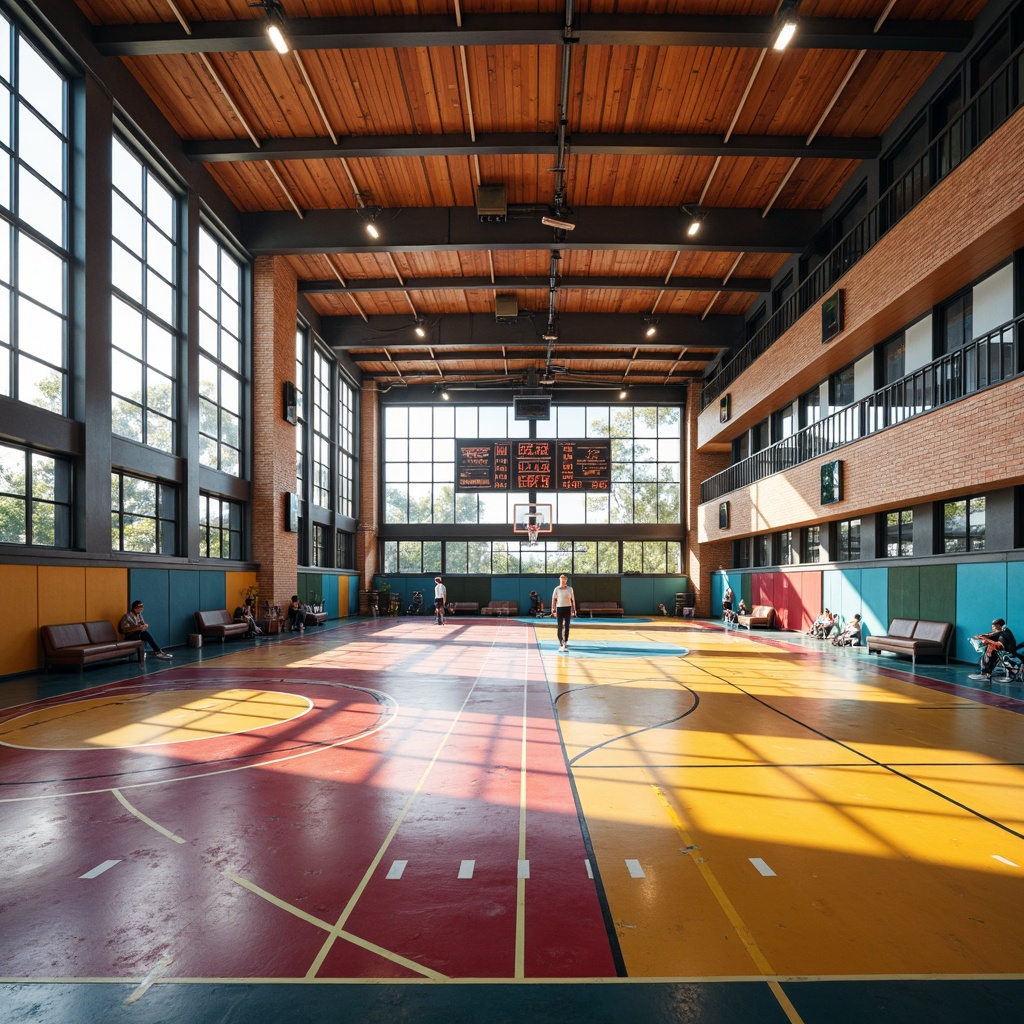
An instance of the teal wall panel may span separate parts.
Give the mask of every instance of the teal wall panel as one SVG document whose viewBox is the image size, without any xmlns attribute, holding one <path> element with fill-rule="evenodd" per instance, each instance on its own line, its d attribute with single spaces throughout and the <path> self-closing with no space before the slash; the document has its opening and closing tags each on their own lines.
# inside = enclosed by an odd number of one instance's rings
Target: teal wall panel
<svg viewBox="0 0 1024 1024">
<path fill-rule="evenodd" d="M 958 597 L 957 616 L 953 619 L 955 627 L 955 651 L 953 656 L 960 661 L 974 662 L 978 657 L 969 644 L 969 637 L 977 633 L 990 631 L 992 619 L 1001 617 L 1009 621 L 1007 610 L 1007 563 L 979 563 L 969 562 L 956 565 L 956 592 Z"/>
<path fill-rule="evenodd" d="M 157 641 L 171 645 L 181 645 L 187 643 L 187 636 L 195 630 L 193 612 L 201 609 L 200 598 L 200 576 L 205 575 L 197 570 L 174 570 L 169 573 L 169 631 L 165 641 Z"/>
<path fill-rule="evenodd" d="M 324 609 L 327 613 L 329 619 L 334 619 L 338 618 L 338 577 L 332 574 L 322 576 L 323 582 L 323 591 Z"/>
<path fill-rule="evenodd" d="M 889 619 L 888 612 L 888 569 L 880 567 L 862 570 L 860 588 L 861 610 L 864 626 L 862 632 L 862 638 L 872 635 L 881 635 L 887 632 Z"/>
<path fill-rule="evenodd" d="M 843 579 L 841 571 L 833 569 L 823 571 L 823 594 L 822 601 L 823 607 L 828 607 L 834 615 L 842 614 L 843 592 Z"/>
<path fill-rule="evenodd" d="M 355 616 L 359 614 L 359 593 L 361 580 L 359 576 L 353 575 L 343 578 L 347 580 L 348 594 L 348 600 L 349 616 Z"/>
<path fill-rule="evenodd" d="M 955 620 L 957 601 L 957 566 L 952 564 L 943 565 L 925 565 L 920 568 L 919 618 L 938 621 L 951 622 Z"/>
<path fill-rule="evenodd" d="M 224 572 L 200 572 L 199 591 L 199 603 L 195 610 L 213 610 L 226 608 L 226 577 Z"/>
<path fill-rule="evenodd" d="M 161 569 L 130 569 L 129 574 L 129 601 L 142 600 L 145 606 L 143 615 L 156 642 L 162 646 L 170 644 L 171 609 L 169 577 L 169 570 Z"/>
</svg>

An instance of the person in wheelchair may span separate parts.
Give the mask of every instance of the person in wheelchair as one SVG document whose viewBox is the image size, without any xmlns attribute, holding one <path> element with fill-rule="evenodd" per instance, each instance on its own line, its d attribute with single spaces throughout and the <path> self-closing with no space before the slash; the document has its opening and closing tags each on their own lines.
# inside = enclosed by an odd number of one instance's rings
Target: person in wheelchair
<svg viewBox="0 0 1024 1024">
<path fill-rule="evenodd" d="M 1001 651 L 1007 655 L 1016 654 L 1017 643 L 1013 634 L 1006 625 L 1005 620 L 1000 617 L 992 621 L 992 631 L 985 634 L 977 634 L 971 637 L 972 646 L 982 654 L 980 672 L 972 674 L 968 678 L 976 680 L 991 680 L 994 671 L 999 663 L 999 655 Z"/>
<path fill-rule="evenodd" d="M 994 671 L 994 676 L 1003 676 L 1006 681 L 1019 682 L 1024 682 L 1024 643 L 1021 643 L 1014 652 L 1001 650 L 997 651 L 998 662 Z"/>
</svg>

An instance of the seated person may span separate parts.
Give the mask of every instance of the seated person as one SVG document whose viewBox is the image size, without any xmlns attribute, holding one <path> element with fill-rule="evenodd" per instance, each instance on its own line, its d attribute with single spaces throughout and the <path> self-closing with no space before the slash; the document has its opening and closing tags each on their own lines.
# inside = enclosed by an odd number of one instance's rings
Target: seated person
<svg viewBox="0 0 1024 1024">
<path fill-rule="evenodd" d="M 738 623 L 739 615 L 748 613 L 743 599 L 741 598 L 735 611 L 731 607 L 723 609 L 723 619 L 728 624 L 734 624 Z"/>
<path fill-rule="evenodd" d="M 423 597 L 421 592 L 414 590 L 412 593 L 412 603 L 407 607 L 406 612 L 407 615 L 412 615 L 421 614 L 423 610 Z"/>
<path fill-rule="evenodd" d="M 807 635 L 818 638 L 827 638 L 832 630 L 835 620 L 830 610 L 826 607 L 808 630 Z"/>
<path fill-rule="evenodd" d="M 257 624 L 254 613 L 254 599 L 251 597 L 247 597 L 243 605 L 236 608 L 233 616 L 235 622 L 243 622 L 247 624 L 246 638 L 250 638 L 262 634 L 262 630 Z"/>
<path fill-rule="evenodd" d="M 528 614 L 535 617 L 543 614 L 543 605 L 536 591 L 531 591 L 529 596 L 530 604 L 527 615 Z"/>
<path fill-rule="evenodd" d="M 861 618 L 859 613 L 854 615 L 852 619 L 838 636 L 832 638 L 831 643 L 836 646 L 860 646 L 862 632 L 861 627 Z"/>
<path fill-rule="evenodd" d="M 998 652 L 1003 650 L 1014 654 L 1017 645 L 1014 635 L 1007 627 L 1004 619 L 998 618 L 992 621 L 992 632 L 974 635 L 971 641 L 979 641 L 984 650 L 979 673 L 970 675 L 969 678 L 991 680 L 993 671 L 998 663 Z"/>
<path fill-rule="evenodd" d="M 305 621 L 305 610 L 297 595 L 293 595 L 290 602 L 287 612 L 287 624 L 286 629 L 289 631 L 297 630 L 304 633 Z"/>
</svg>

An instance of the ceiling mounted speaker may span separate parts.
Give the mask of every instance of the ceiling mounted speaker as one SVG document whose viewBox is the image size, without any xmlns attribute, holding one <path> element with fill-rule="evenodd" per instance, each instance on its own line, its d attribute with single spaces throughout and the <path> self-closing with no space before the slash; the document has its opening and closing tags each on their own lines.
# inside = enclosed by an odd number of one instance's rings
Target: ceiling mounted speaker
<svg viewBox="0 0 1024 1024">
<path fill-rule="evenodd" d="M 478 189 L 477 202 L 477 209 L 478 217 L 481 222 L 504 222 L 507 218 L 507 198 L 505 185 L 480 185 Z"/>
</svg>

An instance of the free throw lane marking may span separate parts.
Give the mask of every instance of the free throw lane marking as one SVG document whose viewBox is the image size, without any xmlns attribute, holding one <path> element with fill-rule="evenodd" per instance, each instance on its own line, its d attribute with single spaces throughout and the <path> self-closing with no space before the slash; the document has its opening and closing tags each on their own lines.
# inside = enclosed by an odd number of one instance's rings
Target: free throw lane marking
<svg viewBox="0 0 1024 1024">
<path fill-rule="evenodd" d="M 167 953 L 163 954 L 158 962 L 136 989 L 125 999 L 125 1005 L 131 1005 L 142 997 L 148 990 L 166 971 L 173 960 Z"/>
<path fill-rule="evenodd" d="M 123 795 L 120 790 L 115 788 L 111 792 L 120 803 L 135 816 L 140 820 L 169 839 L 179 844 L 183 844 L 187 841 L 157 823 L 133 806 Z"/>
<path fill-rule="evenodd" d="M 79 879 L 94 879 L 119 863 L 121 861 L 119 860 L 108 860 L 103 862 L 87 872 L 81 875 Z"/>
<path fill-rule="evenodd" d="M 408 860 L 394 860 L 386 876 L 387 879 L 392 880 L 402 879 L 401 878 L 408 863 Z"/>
<path fill-rule="evenodd" d="M 762 858 L 748 858 L 750 862 L 761 875 L 765 877 L 773 877 L 777 875 L 767 864 Z"/>
<path fill-rule="evenodd" d="M 1007 865 L 1013 867 L 1019 867 L 1019 865 L 1012 861 L 999 855 L 993 855 L 993 859 L 997 860 L 999 862 Z"/>
<path fill-rule="evenodd" d="M 460 879 L 472 879 L 475 867 L 475 860 L 462 860 L 460 866 L 457 877 Z"/>
<path fill-rule="evenodd" d="M 638 860 L 634 859 L 626 859 L 625 862 L 627 869 L 631 877 L 636 878 L 645 878 L 645 873 Z"/>
</svg>

